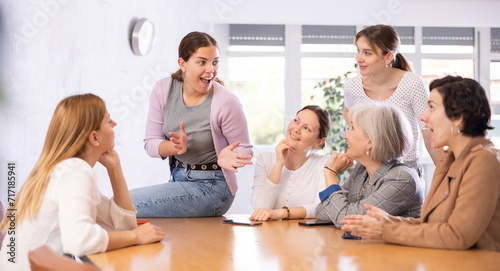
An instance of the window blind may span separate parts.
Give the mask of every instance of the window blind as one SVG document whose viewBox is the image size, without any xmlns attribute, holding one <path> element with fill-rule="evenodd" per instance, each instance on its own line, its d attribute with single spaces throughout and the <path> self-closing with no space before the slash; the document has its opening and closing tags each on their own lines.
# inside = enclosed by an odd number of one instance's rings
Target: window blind
<svg viewBox="0 0 500 271">
<path fill-rule="evenodd" d="M 415 43 L 414 27 L 394 27 L 400 38 L 400 41 L 402 45 L 414 45 Z"/>
<path fill-rule="evenodd" d="M 425 45 L 474 45 L 474 28 L 452 27 L 423 27 L 422 30 L 423 39 L 422 44 Z"/>
<path fill-rule="evenodd" d="M 260 25 L 238 24 L 231 24 L 229 27 L 230 41 L 230 45 L 260 46 L 284 46 L 284 42 L 285 30 L 284 25 Z"/>
<path fill-rule="evenodd" d="M 500 28 L 491 28 L 491 52 L 494 53 L 500 53 Z"/>
<path fill-rule="evenodd" d="M 302 44 L 353 44 L 356 31 L 356 26 L 337 26 L 315 25 L 302 25 Z"/>
</svg>

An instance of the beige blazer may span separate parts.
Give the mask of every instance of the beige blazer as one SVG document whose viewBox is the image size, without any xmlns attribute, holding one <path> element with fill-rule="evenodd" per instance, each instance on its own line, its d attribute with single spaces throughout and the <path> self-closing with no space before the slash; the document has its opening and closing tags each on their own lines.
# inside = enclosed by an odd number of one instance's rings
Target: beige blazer
<svg viewBox="0 0 500 271">
<path fill-rule="evenodd" d="M 451 151 L 445 151 L 438 163 L 433 178 L 431 187 L 421 211 L 421 217 L 417 219 L 394 217 L 394 223 L 385 223 L 383 227 L 383 238 L 386 242 L 421 247 L 448 249 L 460 249 L 477 248 L 500 251 L 500 151 L 494 148 L 492 142 L 482 137 L 474 137 L 457 159 Z"/>
</svg>

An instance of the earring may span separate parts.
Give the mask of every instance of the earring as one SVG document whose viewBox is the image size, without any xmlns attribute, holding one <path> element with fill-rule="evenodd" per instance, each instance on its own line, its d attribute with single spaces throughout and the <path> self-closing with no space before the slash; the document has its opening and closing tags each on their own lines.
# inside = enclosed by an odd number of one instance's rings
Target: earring
<svg viewBox="0 0 500 271">
<path fill-rule="evenodd" d="M 388 68 L 390 66 L 387 64 L 385 64 L 385 68 Z"/>
<path fill-rule="evenodd" d="M 99 146 L 99 142 L 96 142 L 96 145 Z"/>
<path fill-rule="evenodd" d="M 367 150 L 366 153 L 366 155 L 369 155 L 369 150 Z"/>
<path fill-rule="evenodd" d="M 460 129 L 457 129 L 457 135 L 460 134 L 461 130 L 460 132 Z M 453 130 L 454 130 L 452 125 L 451 128 L 451 134 L 453 134 Z"/>
</svg>

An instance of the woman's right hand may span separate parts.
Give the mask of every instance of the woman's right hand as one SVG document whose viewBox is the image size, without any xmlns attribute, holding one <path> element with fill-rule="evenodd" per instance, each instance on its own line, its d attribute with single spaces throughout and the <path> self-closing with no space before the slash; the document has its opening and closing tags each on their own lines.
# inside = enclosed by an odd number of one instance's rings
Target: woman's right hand
<svg viewBox="0 0 500 271">
<path fill-rule="evenodd" d="M 181 155 L 187 152 L 187 135 L 185 129 L 185 123 L 181 120 L 180 127 L 180 133 L 178 134 L 174 132 L 169 132 L 170 137 L 171 136 L 170 140 L 173 144 L 173 147 L 178 150 L 177 155 Z"/>
<path fill-rule="evenodd" d="M 272 210 L 265 209 L 261 208 L 259 208 L 253 213 L 249 219 L 249 220 L 254 221 L 267 221 L 268 219 L 279 220 L 277 219 L 282 219 L 286 217 L 286 212 L 284 209 Z M 285 216 L 284 217 L 282 216 L 283 212 L 285 212 Z"/>
<path fill-rule="evenodd" d="M 109 171 L 118 166 L 120 166 L 120 161 L 119 157 L 117 153 L 114 149 L 110 149 L 112 150 L 107 151 L 102 154 L 101 155 L 98 161 L 100 163 Z"/>
<path fill-rule="evenodd" d="M 325 165 L 326 166 L 330 169 L 335 171 L 338 173 L 342 172 L 353 165 L 353 161 L 347 157 L 347 155 L 343 153 L 339 153 L 335 151 L 332 151 L 332 153 L 329 159 Z"/>
<path fill-rule="evenodd" d="M 278 164 L 282 166 L 285 164 L 286 160 L 287 152 L 290 151 L 294 152 L 294 149 L 287 144 L 286 141 L 287 140 L 282 139 L 278 144 L 276 147 L 276 164 Z"/>
<path fill-rule="evenodd" d="M 149 223 L 146 223 L 140 226 L 139 226 L 135 229 L 133 231 L 136 235 L 136 243 L 137 245 L 148 244 L 160 241 L 164 239 L 165 235 L 161 228 L 158 227 Z"/>
</svg>

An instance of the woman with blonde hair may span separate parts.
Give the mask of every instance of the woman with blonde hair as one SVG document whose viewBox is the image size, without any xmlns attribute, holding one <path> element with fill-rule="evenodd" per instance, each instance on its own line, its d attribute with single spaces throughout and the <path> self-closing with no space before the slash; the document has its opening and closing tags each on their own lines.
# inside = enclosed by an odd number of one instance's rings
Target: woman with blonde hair
<svg viewBox="0 0 500 271">
<path fill-rule="evenodd" d="M 15 198 L 14 206 L 9 208 L 0 226 L 2 232 L 6 232 L 6 239 L 3 243 L 0 264 L 1 270 L 29 270 L 28 252 L 45 244 L 59 254 L 65 253 L 79 256 L 106 251 L 132 245 L 152 243 L 163 239 L 164 234 L 158 227 L 148 224 L 137 228 L 135 211 L 125 182 L 118 155 L 114 149 L 114 128 L 117 124 L 111 119 L 102 99 L 92 93 L 67 97 L 57 105 L 48 130 L 44 146 L 39 159 L 28 178 Z M 92 168 L 98 161 L 107 169 L 114 196 L 111 200 L 100 194 L 98 180 Z M 14 252 L 9 244 L 12 237 L 15 241 Z"/>
</svg>

